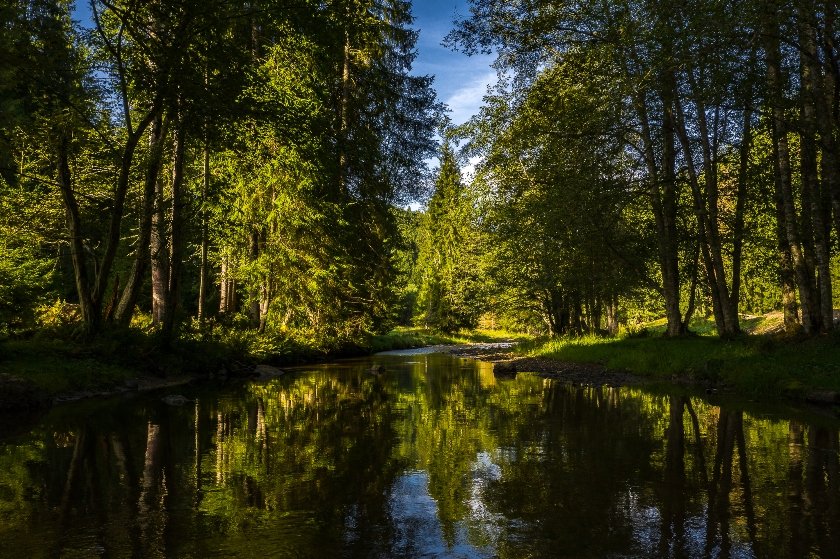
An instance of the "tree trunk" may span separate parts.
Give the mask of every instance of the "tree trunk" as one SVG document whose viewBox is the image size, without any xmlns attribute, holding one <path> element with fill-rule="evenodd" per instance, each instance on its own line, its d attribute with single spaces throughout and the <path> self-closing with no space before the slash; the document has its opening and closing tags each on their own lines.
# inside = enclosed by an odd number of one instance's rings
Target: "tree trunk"
<svg viewBox="0 0 840 559">
<path fill-rule="evenodd" d="M 705 194 L 693 164 L 694 158 L 693 151 L 687 131 L 681 104 L 677 100 L 677 131 L 685 156 L 690 184 L 693 196 L 698 229 L 698 238 L 706 272 L 707 281 L 712 297 L 715 320 L 719 336 L 727 338 L 737 335 L 740 329 L 737 310 L 737 306 L 733 307 L 727 283 L 718 223 L 718 198 L 719 200 L 716 157 L 712 148 L 704 104 L 696 99 L 698 128 L 700 132 L 701 139 Z M 696 94 L 697 87 L 691 78 L 692 89 Z"/>
<path fill-rule="evenodd" d="M 167 285 L 169 274 L 166 216 L 166 197 L 164 181 L 160 177 L 155 183 L 155 200 L 151 234 L 150 253 L 152 267 L 151 278 L 152 300 L 152 315 L 154 324 L 161 324 L 164 316 Z"/>
<path fill-rule="evenodd" d="M 260 322 L 261 282 L 257 281 L 251 287 L 251 289 L 248 313 L 250 318 L 250 326 L 258 330 Z M 260 231 L 255 229 L 250 233 L 250 253 L 251 263 L 256 262 L 260 255 L 262 242 L 262 236 Z"/>
<path fill-rule="evenodd" d="M 674 114 L 674 80 L 673 71 L 664 72 L 662 98 L 663 105 L 662 136 L 663 144 L 661 194 L 659 209 L 660 216 L 657 221 L 663 279 L 663 291 L 665 298 L 668 336 L 677 336 L 683 334 L 680 306 L 680 292 L 679 259 L 677 236 L 677 204 L 678 200 L 676 176 L 675 172 L 676 160 Z"/>
<path fill-rule="evenodd" d="M 607 331 L 610 336 L 617 336 L 619 327 L 618 320 L 618 298 L 614 295 L 610 295 L 607 300 L 606 311 L 606 323 Z"/>
<path fill-rule="evenodd" d="M 790 158 L 783 102 L 783 89 L 781 69 L 779 41 L 780 26 L 775 21 L 775 13 L 769 13 L 768 17 L 773 23 L 767 26 L 764 34 L 767 71 L 768 95 L 772 118 L 773 151 L 776 176 L 777 208 L 782 211 L 779 216 L 779 223 L 783 231 L 799 294 L 801 314 L 801 323 L 806 333 L 811 334 L 813 330 L 814 302 L 813 292 L 798 227 L 798 218 L 794 203 L 791 181 Z M 769 2 L 768 9 L 775 10 L 773 4 Z M 787 259 L 783 255 L 783 266 Z"/>
<path fill-rule="evenodd" d="M 87 264 L 84 252 L 81 218 L 72 183 L 72 177 L 69 165 L 69 141 L 66 134 L 62 134 L 58 147 L 58 165 L 59 185 L 64 203 L 69 237 L 71 258 L 74 271 L 74 276 L 79 303 L 80 312 L 85 329 L 89 335 L 96 333 L 100 327 L 100 316 L 93 304 Z"/>
<path fill-rule="evenodd" d="M 689 298 L 686 311 L 684 314 L 682 331 L 688 332 L 690 323 L 696 308 L 696 294 L 698 285 L 699 277 L 700 243 L 699 240 L 696 244 L 693 259 L 693 263 L 691 281 L 690 285 Z"/>
<path fill-rule="evenodd" d="M 660 272 L 662 276 L 662 295 L 664 299 L 667 322 L 666 336 L 677 336 L 683 333 L 682 318 L 679 306 L 680 296 L 676 240 L 671 238 L 670 233 L 673 228 L 669 225 L 676 220 L 675 196 L 669 195 L 667 205 L 663 194 L 663 182 L 671 185 L 664 190 L 674 189 L 673 167 L 674 163 L 673 144 L 673 126 L 670 127 L 671 150 L 667 150 L 663 158 L 663 168 L 667 167 L 670 162 L 671 172 L 663 171 L 666 180 L 660 180 L 660 175 L 656 160 L 655 149 L 650 122 L 644 99 L 638 94 L 633 101 L 641 124 L 644 159 L 648 174 L 648 191 L 655 220 Z"/>
<path fill-rule="evenodd" d="M 746 100 L 744 108 L 741 145 L 739 151 L 739 168 L 738 172 L 736 201 L 733 230 L 732 275 L 731 304 L 737 311 L 740 299 L 742 258 L 744 234 L 745 214 L 747 195 L 749 167 L 749 158 L 752 141 L 752 92 L 746 94 Z"/>
<path fill-rule="evenodd" d="M 198 307 L 197 315 L 200 325 L 204 323 L 206 311 L 205 308 L 207 293 L 208 271 L 208 220 L 207 209 L 210 174 L 210 154 L 207 140 L 206 138 L 203 153 L 203 177 L 201 197 L 202 203 L 201 217 L 202 221 L 201 230 L 201 247 L 199 279 Z"/>
<path fill-rule="evenodd" d="M 271 274 L 267 274 L 261 283 L 260 290 L 259 313 L 259 331 L 264 333 L 267 323 L 267 317 L 271 302 L 272 292 L 272 285 Z"/>
<path fill-rule="evenodd" d="M 789 333 L 795 332 L 799 328 L 798 305 L 796 298 L 796 282 L 790 249 L 786 234 L 785 219 L 780 190 L 778 186 L 778 167 L 777 172 L 775 200 L 777 224 L 776 228 L 779 264 L 779 274 L 782 291 L 782 303 L 784 326 L 785 331 Z"/>
<path fill-rule="evenodd" d="M 173 154 L 173 169 L 171 218 L 169 272 L 162 325 L 163 340 L 165 344 L 170 341 L 173 335 L 176 315 L 180 305 L 181 278 L 183 267 L 184 250 L 185 242 L 183 213 L 185 204 L 185 198 L 183 192 L 185 153 L 185 124 L 183 114 L 179 114 L 177 126 L 174 137 Z"/>
<path fill-rule="evenodd" d="M 824 24 L 821 47 L 826 68 L 825 77 L 824 104 L 827 109 L 829 129 L 840 127 L 840 61 L 836 47 L 834 31 L 837 19 L 837 6 L 835 0 L 825 0 L 824 5 Z M 832 139 L 833 143 L 827 146 L 824 143 L 824 164 L 830 166 L 825 175 L 829 189 L 828 196 L 834 217 L 833 222 L 837 239 L 840 239 L 840 154 L 838 154 L 836 141 Z M 832 137 L 831 133 L 821 135 L 826 139 Z"/>
<path fill-rule="evenodd" d="M 677 129 L 687 163 L 687 170 L 693 198 L 698 231 L 698 237 L 697 241 L 699 252 L 702 256 L 706 273 L 707 282 L 712 296 L 713 312 L 719 335 L 726 336 L 727 330 L 717 278 L 718 274 L 712 258 L 710 237 L 708 229 L 709 225 L 706 203 L 703 196 L 696 171 L 692 163 L 694 156 L 686 131 L 681 109 L 677 110 Z"/>
<path fill-rule="evenodd" d="M 105 249 L 97 275 L 92 295 L 92 304 L 96 313 L 101 313 L 102 305 L 106 289 L 109 282 L 110 274 L 120 240 L 122 218 L 124 214 L 125 200 L 130 182 L 134 156 L 138 144 L 148 127 L 157 116 L 159 112 L 158 107 L 153 107 L 146 115 L 134 131 L 129 131 L 128 137 L 121 156 L 121 166 L 116 187 L 113 194 L 113 204 L 110 217 L 108 232 L 105 242 Z"/>
<path fill-rule="evenodd" d="M 339 104 L 339 113 L 340 117 L 339 121 L 338 150 L 338 193 L 341 197 L 345 197 L 348 191 L 347 180 L 347 152 L 349 120 L 349 103 L 351 83 L 350 72 L 350 41 L 349 34 L 346 30 L 343 51 L 342 65 L 341 88 Z"/>
<path fill-rule="evenodd" d="M 816 262 L 819 308 L 812 318 L 814 330 L 830 331 L 833 327 L 833 318 L 830 241 L 830 209 L 822 206 L 832 185 L 826 183 L 828 177 L 836 179 L 836 174 L 832 172 L 834 153 L 834 142 L 828 113 L 824 103 L 815 34 L 816 20 L 815 15 L 816 5 L 808 1 L 808 6 L 799 5 L 798 14 L 799 24 L 802 111 L 801 118 L 801 156 L 803 192 L 807 192 L 810 199 L 810 206 L 803 205 L 803 214 L 811 213 L 813 232 L 813 249 Z M 817 137 L 818 121 L 823 149 L 823 168 L 828 171 L 820 182 L 817 165 Z"/>
<path fill-rule="evenodd" d="M 226 254 L 222 260 L 220 274 L 220 304 L 219 313 L 223 315 L 236 312 L 237 303 L 236 302 L 236 288 L 235 281 L 231 273 L 231 265 Z"/>
<path fill-rule="evenodd" d="M 154 120 L 150 133 L 149 144 L 150 150 L 144 183 L 143 200 L 140 218 L 140 224 L 135 254 L 135 259 L 120 300 L 115 313 L 116 322 L 125 326 L 130 324 L 150 259 L 150 254 L 146 247 L 150 245 L 155 201 L 155 186 L 158 182 L 162 160 L 164 140 L 166 135 L 165 126 L 160 116 Z"/>
</svg>

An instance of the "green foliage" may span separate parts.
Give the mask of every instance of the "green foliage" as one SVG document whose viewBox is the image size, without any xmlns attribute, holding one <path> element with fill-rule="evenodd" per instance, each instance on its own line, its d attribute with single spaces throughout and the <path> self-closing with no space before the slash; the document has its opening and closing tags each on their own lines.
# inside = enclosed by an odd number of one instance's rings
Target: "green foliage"
<svg viewBox="0 0 840 559">
<path fill-rule="evenodd" d="M 601 328 L 600 318 L 619 295 L 632 296 L 641 283 L 651 239 L 646 234 L 651 221 L 626 175 L 631 172 L 620 142 L 613 133 L 621 117 L 614 112 L 617 92 L 607 87 L 606 67 L 609 63 L 609 53 L 569 50 L 565 59 L 542 72 L 529 89 L 516 96 L 503 89 L 489 99 L 480 116 L 461 131 L 473 137 L 471 148 L 484 156 L 479 175 L 472 185 L 482 203 L 483 227 L 487 234 L 487 264 L 495 311 L 525 328 L 545 328 L 552 334 Z M 592 77 L 583 85 L 575 81 L 580 74 Z M 583 325 L 582 316 L 587 315 L 590 325 Z"/>
<path fill-rule="evenodd" d="M 451 149 L 447 145 L 443 152 L 434 191 L 420 225 L 416 271 L 418 277 L 417 312 L 416 321 L 429 327 L 447 332 L 454 332 L 460 329 L 475 327 L 484 306 L 483 298 L 484 294 L 480 254 L 482 240 L 476 227 L 476 219 L 473 201 L 463 187 L 459 169 Z"/>
<path fill-rule="evenodd" d="M 53 270 L 51 261 L 43 258 L 31 249 L 24 248 L 10 249 L 0 244 L 0 331 L 9 327 L 19 327 L 30 324 L 34 306 L 44 298 L 44 293 L 50 282 Z"/>
</svg>

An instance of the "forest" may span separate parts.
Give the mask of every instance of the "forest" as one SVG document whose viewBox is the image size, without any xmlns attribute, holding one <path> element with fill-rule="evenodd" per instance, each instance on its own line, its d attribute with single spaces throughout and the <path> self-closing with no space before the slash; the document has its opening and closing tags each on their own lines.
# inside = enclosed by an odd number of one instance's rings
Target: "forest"
<svg viewBox="0 0 840 559">
<path fill-rule="evenodd" d="M 0 336 L 11 339 L 45 335 L 82 343 L 129 330 L 152 338 L 164 349 L 185 341 L 264 340 L 324 348 L 369 347 L 371 337 L 405 325 L 449 333 L 481 327 L 548 336 L 631 335 L 647 322 L 662 320 L 666 337 L 687 337 L 697 319 L 707 319 L 720 339 L 741 338 L 746 320 L 774 312 L 784 334 L 814 338 L 832 332 L 840 302 L 840 53 L 837 3 L 832 0 L 471 1 L 445 39 L 446 46 L 467 54 L 493 54 L 498 80 L 487 92 L 481 111 L 464 125 L 453 126 L 433 88 L 433 77 L 412 73 L 418 36 L 407 0 L 252 1 L 6 0 L 0 11 L 0 143 Z M 477 162 L 474 172 L 462 172 L 468 161 Z"/>
</svg>

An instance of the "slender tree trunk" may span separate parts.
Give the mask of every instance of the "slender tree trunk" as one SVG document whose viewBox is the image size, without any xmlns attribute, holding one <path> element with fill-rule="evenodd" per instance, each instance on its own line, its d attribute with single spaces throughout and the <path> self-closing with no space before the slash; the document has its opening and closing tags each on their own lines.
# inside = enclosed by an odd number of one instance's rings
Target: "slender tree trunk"
<svg viewBox="0 0 840 559">
<path fill-rule="evenodd" d="M 825 82 L 824 101 L 828 118 L 826 124 L 828 128 L 836 130 L 840 125 L 840 58 L 837 51 L 834 31 L 837 20 L 837 4 L 835 0 L 827 0 L 823 3 L 824 9 L 824 22 L 821 47 L 826 68 L 825 75 Z M 824 173 L 829 189 L 828 196 L 833 213 L 833 222 L 836 238 L 840 240 L 840 156 L 838 152 L 836 140 L 829 134 L 822 134 L 824 144 L 824 156 L 823 163 L 828 167 Z M 832 144 L 825 145 L 827 138 L 832 138 Z"/>
<path fill-rule="evenodd" d="M 257 282 L 251 289 L 248 313 L 250 318 L 250 327 L 258 329 L 260 324 L 260 305 L 261 295 L 260 282 Z M 262 242 L 261 241 L 261 232 L 255 228 L 250 235 L 250 257 L 252 262 L 256 262 L 260 255 Z"/>
<path fill-rule="evenodd" d="M 220 297 L 219 310 L 219 314 L 223 315 L 229 313 L 229 289 L 228 285 L 229 281 L 228 276 L 228 267 L 227 256 L 223 256 L 221 266 L 219 277 L 220 279 L 220 286 L 219 293 Z"/>
<path fill-rule="evenodd" d="M 676 336 L 682 333 L 682 318 L 679 306 L 679 280 L 677 263 L 674 257 L 676 242 L 670 239 L 669 217 L 675 219 L 675 215 L 670 215 L 671 204 L 664 204 L 662 182 L 670 181 L 673 185 L 673 167 L 669 177 L 665 181 L 661 180 L 656 160 L 652 131 L 645 101 L 637 96 L 634 103 L 641 122 L 644 159 L 648 172 L 649 194 L 656 227 L 660 272 L 662 276 L 662 295 L 664 299 L 667 322 L 667 335 Z M 670 161 L 673 165 L 673 149 L 672 148 Z M 673 134 L 671 136 L 671 144 L 673 148 Z M 662 166 L 668 166 L 665 161 Z"/>
<path fill-rule="evenodd" d="M 162 329 L 164 344 L 171 340 L 174 330 L 176 315 L 180 305 L 181 279 L 183 268 L 185 237 L 183 213 L 186 201 L 183 193 L 185 154 L 185 120 L 179 109 L 178 122 L 174 137 L 173 154 L 173 171 L 169 269 Z"/>
<path fill-rule="evenodd" d="M 694 201 L 695 212 L 698 225 L 698 235 L 709 287 L 711 293 L 717 330 L 720 337 L 732 337 L 738 334 L 740 329 L 737 308 L 737 304 L 733 307 L 727 282 L 719 230 L 718 206 L 719 192 L 716 155 L 711 140 L 704 105 L 700 99 L 697 85 L 690 76 L 691 85 L 696 97 L 698 127 L 700 134 L 705 189 L 701 187 L 700 180 L 693 164 L 694 158 L 693 150 L 688 135 L 681 103 L 677 100 L 677 127 L 685 158 Z"/>
<path fill-rule="evenodd" d="M 751 90 L 747 95 L 744 109 L 741 144 L 739 151 L 739 166 L 737 182 L 736 204 L 735 208 L 733 230 L 732 275 L 731 304 L 737 311 L 740 299 L 742 259 L 745 221 L 745 213 L 747 198 L 749 167 L 749 159 L 752 141 L 752 110 L 751 99 L 752 95 Z"/>
<path fill-rule="evenodd" d="M 88 334 L 95 334 L 100 328 L 100 317 L 93 304 L 87 264 L 84 251 L 81 217 L 73 188 L 72 179 L 69 163 L 69 141 L 66 134 L 62 134 L 58 147 L 58 165 L 59 185 L 64 203 L 69 237 L 71 258 L 73 266 L 77 294 L 79 298 L 79 307 L 83 323 Z"/>
<path fill-rule="evenodd" d="M 775 19 L 776 3 L 768 0 L 764 7 L 764 45 L 767 69 L 768 99 L 772 145 L 772 156 L 774 180 L 774 193 L 779 270 L 779 275 L 782 292 L 782 305 L 785 331 L 792 334 L 798 327 L 798 306 L 796 298 L 796 278 L 793 267 L 793 258 L 787 232 L 788 228 L 783 195 L 783 186 L 786 182 L 789 189 L 790 177 L 789 156 L 782 100 L 782 90 L 778 34 L 779 30 Z"/>
<path fill-rule="evenodd" d="M 709 229 L 709 222 L 706 205 L 699 182 L 698 176 L 693 164 L 694 154 L 686 131 L 681 109 L 677 109 L 677 124 L 678 136 L 683 147 L 687 163 L 687 170 L 693 198 L 698 231 L 697 245 L 702 256 L 706 273 L 707 281 L 712 297 L 713 311 L 718 333 L 722 336 L 728 336 L 727 324 L 722 306 L 721 296 L 719 288 L 718 271 L 713 262 Z"/>
<path fill-rule="evenodd" d="M 695 251 L 694 251 L 692 272 L 689 296 L 686 312 L 684 313 L 683 326 L 683 331 L 688 332 L 690 322 L 696 309 L 696 294 L 699 280 L 700 252 L 700 245 L 698 240 L 695 246 Z"/>
<path fill-rule="evenodd" d="M 169 275 L 166 215 L 166 195 L 164 181 L 159 177 L 155 184 L 155 200 L 151 234 L 150 253 L 152 266 L 151 279 L 152 301 L 152 311 L 154 324 L 161 324 L 164 316 L 167 285 Z"/>
<path fill-rule="evenodd" d="M 827 213 L 822 203 L 829 197 L 823 195 L 833 186 L 825 179 L 836 179 L 836 174 L 832 172 L 832 161 L 835 157 L 833 136 L 828 113 L 824 104 L 825 98 L 822 91 L 822 78 L 818 58 L 815 32 L 816 22 L 816 4 L 807 1 L 805 6 L 800 4 L 798 10 L 799 26 L 802 110 L 801 119 L 801 158 L 803 191 L 809 194 L 810 206 L 803 205 L 803 214 L 810 212 L 813 229 L 813 247 L 816 264 L 819 308 L 812 318 L 814 330 L 830 331 L 833 327 L 833 318 L 830 241 L 830 208 Z M 817 157 L 817 131 L 819 127 L 823 151 L 823 168 L 828 171 L 821 182 L 818 176 Z"/>
<path fill-rule="evenodd" d="M 730 337 L 738 335 L 740 331 L 737 300 L 731 299 L 723 257 L 718 204 L 719 198 L 719 189 L 717 155 L 716 151 L 717 139 L 712 143 L 705 113 L 705 107 L 702 102 L 698 102 L 698 120 L 703 154 L 706 194 L 704 202 L 706 209 L 704 213 L 707 220 L 706 228 L 711 261 L 714 272 L 714 285 L 710 286 L 717 292 L 724 328 L 719 334 L 724 337 Z M 699 91 L 696 96 L 699 100 Z"/>
<path fill-rule="evenodd" d="M 134 131 L 129 131 L 128 138 L 121 157 L 121 166 L 116 187 L 114 193 L 107 236 L 105 242 L 105 249 L 97 275 L 92 295 L 93 308 L 96 313 L 101 313 L 102 305 L 106 289 L 109 282 L 110 274 L 120 240 L 121 224 L 124 213 L 125 201 L 130 182 L 134 156 L 138 144 L 148 127 L 157 116 L 159 111 L 155 105 L 146 115 Z"/>
<path fill-rule="evenodd" d="M 790 158 L 783 102 L 783 90 L 779 43 L 779 27 L 775 20 L 775 13 L 769 13 L 768 17 L 772 23 L 764 31 L 767 72 L 768 96 L 772 117 L 773 151 L 776 169 L 776 185 L 778 206 L 781 211 L 779 223 L 783 230 L 799 294 L 802 326 L 807 334 L 813 333 L 814 297 L 798 225 L 798 217 L 795 208 L 791 178 Z M 773 3 L 768 3 L 768 10 L 775 10 Z"/>
<path fill-rule="evenodd" d="M 349 34 L 346 30 L 343 51 L 342 65 L 341 88 L 339 106 L 340 117 L 338 167 L 338 192 L 340 196 L 345 197 L 348 189 L 347 182 L 347 153 L 349 118 L 349 104 L 351 84 L 350 67 L 350 53 L 351 55 Z"/>
<path fill-rule="evenodd" d="M 617 336 L 619 327 L 618 320 L 618 296 L 612 294 L 607 297 L 606 312 L 606 323 L 607 331 L 610 336 Z"/>
<path fill-rule="evenodd" d="M 267 318 L 271 300 L 271 281 L 270 276 L 268 276 L 262 280 L 260 291 L 259 312 L 259 324 L 258 328 L 260 332 L 264 332 L 267 325 Z"/>
<path fill-rule="evenodd" d="M 786 332 L 791 333 L 797 330 L 799 326 L 798 310 L 799 308 L 796 297 L 796 282 L 791 253 L 786 234 L 785 217 L 779 184 L 778 171 L 777 167 L 775 202 L 777 227 L 776 228 L 779 266 L 779 274 L 782 291 L 782 303 L 784 326 Z"/>
<path fill-rule="evenodd" d="M 677 205 L 678 201 L 677 184 L 675 171 L 676 161 L 674 107 L 673 91 L 675 86 L 673 71 L 664 72 L 662 97 L 663 109 L 662 138 L 663 142 L 661 194 L 659 235 L 662 255 L 663 287 L 668 325 L 667 332 L 668 336 L 677 336 L 683 334 L 680 306 L 680 289 L 677 217 Z"/>
<path fill-rule="evenodd" d="M 165 126 L 159 115 L 153 123 L 150 133 L 149 144 L 150 150 L 144 183 L 143 200 L 140 219 L 140 224 L 134 262 L 120 300 L 115 313 L 116 322 L 125 326 L 130 323 L 149 264 L 150 254 L 146 247 L 150 244 L 155 201 L 155 187 L 159 178 L 163 152 L 164 139 L 166 134 Z"/>
<path fill-rule="evenodd" d="M 198 308 L 198 319 L 201 324 L 204 322 L 206 313 L 205 307 L 207 295 L 208 271 L 208 249 L 209 245 L 208 234 L 208 220 L 207 209 L 210 174 L 210 153 L 207 139 L 206 138 L 203 153 L 203 177 L 201 197 L 202 201 L 201 220 L 202 218 L 201 235 L 201 249 L 199 279 Z"/>
</svg>

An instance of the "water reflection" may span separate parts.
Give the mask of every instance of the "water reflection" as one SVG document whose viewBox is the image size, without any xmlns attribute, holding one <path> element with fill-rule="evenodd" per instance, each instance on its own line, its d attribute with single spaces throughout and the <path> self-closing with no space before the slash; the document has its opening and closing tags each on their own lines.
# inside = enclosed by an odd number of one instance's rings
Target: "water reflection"
<svg viewBox="0 0 840 559">
<path fill-rule="evenodd" d="M 192 402 L 180 407 L 167 406 L 156 397 L 68 406 L 55 410 L 26 435 L 0 443 L 0 555 L 12 557 L 140 556 L 145 557 L 417 557 L 605 557 L 833 557 L 840 548 L 840 439 L 835 421 L 772 418 L 682 395 L 653 394 L 637 389 L 574 387 L 525 375 L 510 381 L 496 381 L 489 366 L 441 355 L 379 356 L 387 372 L 379 377 L 367 373 L 370 361 L 320 367 L 267 383 L 187 393 Z"/>
</svg>

